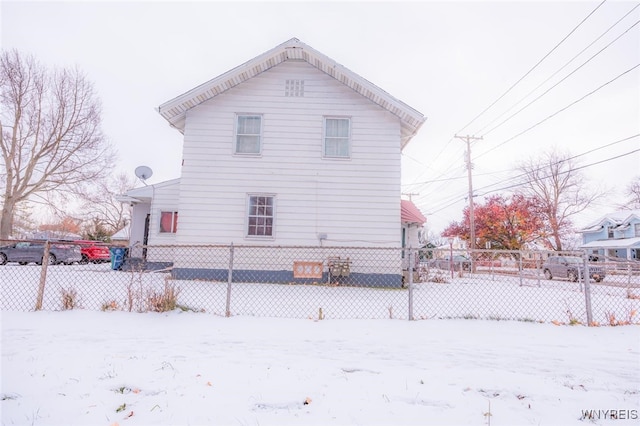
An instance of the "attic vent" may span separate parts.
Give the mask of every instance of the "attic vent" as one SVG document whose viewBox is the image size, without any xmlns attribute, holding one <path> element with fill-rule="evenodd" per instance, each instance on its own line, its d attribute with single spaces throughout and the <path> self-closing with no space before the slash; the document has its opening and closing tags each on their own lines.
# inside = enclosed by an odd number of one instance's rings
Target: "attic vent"
<svg viewBox="0 0 640 426">
<path fill-rule="evenodd" d="M 288 79 L 285 85 L 285 96 L 290 97 L 304 97 L 304 80 Z"/>
</svg>

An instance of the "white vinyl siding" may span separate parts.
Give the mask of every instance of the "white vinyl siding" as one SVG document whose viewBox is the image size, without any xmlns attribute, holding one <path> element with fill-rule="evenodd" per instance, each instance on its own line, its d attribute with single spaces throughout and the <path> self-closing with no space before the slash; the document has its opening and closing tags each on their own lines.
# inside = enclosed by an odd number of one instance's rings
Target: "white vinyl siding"
<svg viewBox="0 0 640 426">
<path fill-rule="evenodd" d="M 324 140 L 323 155 L 329 158 L 333 157 L 342 158 L 350 158 L 350 120 L 347 118 L 340 118 L 328 117 L 324 119 Z"/>
<path fill-rule="evenodd" d="M 247 194 L 277 194 L 277 232 L 264 244 L 301 245 L 319 245 L 318 233 L 327 233 L 326 245 L 399 247 L 401 242 L 400 204 L 401 154 L 400 119 L 306 62 L 289 61 L 272 68 L 226 92 L 189 110 L 185 126 L 183 149 L 184 164 L 180 181 L 179 230 L 176 236 L 178 244 L 240 242 L 247 239 Z M 243 155 L 235 155 L 235 130 L 238 114 L 244 110 L 261 115 L 261 147 L 259 160 Z M 349 118 L 349 161 L 328 161 L 324 156 L 324 118 Z M 286 80 L 304 80 L 304 96 L 285 96 Z"/>
<path fill-rule="evenodd" d="M 241 115 L 237 115 L 235 154 L 260 154 L 261 150 L 261 141 L 262 117 L 259 115 Z"/>
</svg>

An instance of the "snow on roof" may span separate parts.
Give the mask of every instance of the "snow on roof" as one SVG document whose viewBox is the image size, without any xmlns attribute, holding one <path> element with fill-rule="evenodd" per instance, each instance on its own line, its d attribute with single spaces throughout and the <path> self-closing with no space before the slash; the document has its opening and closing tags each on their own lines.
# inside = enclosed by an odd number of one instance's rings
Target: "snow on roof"
<svg viewBox="0 0 640 426">
<path fill-rule="evenodd" d="M 130 236 L 130 226 L 128 223 L 127 225 L 115 233 L 111 236 L 111 240 L 129 240 Z"/>
<path fill-rule="evenodd" d="M 600 230 L 605 223 L 609 222 L 618 226 L 624 226 L 635 217 L 636 219 L 640 220 L 640 210 L 622 210 L 609 213 L 601 217 L 597 220 L 588 224 L 578 232 L 584 233 L 595 232 Z"/>
</svg>

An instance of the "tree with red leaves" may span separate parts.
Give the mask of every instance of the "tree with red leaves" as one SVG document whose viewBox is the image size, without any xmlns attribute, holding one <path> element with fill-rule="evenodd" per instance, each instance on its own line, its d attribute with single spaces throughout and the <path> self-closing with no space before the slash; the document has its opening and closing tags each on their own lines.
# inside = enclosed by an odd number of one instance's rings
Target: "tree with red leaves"
<svg viewBox="0 0 640 426">
<path fill-rule="evenodd" d="M 492 249 L 513 250 L 520 250 L 528 243 L 534 242 L 541 237 L 540 230 L 544 229 L 538 206 L 534 198 L 530 198 L 517 194 L 508 198 L 501 195 L 494 195 L 487 199 L 485 205 L 474 204 L 474 215 L 476 242 L 476 247 L 485 247 L 489 242 Z M 467 206 L 463 213 L 463 220 L 459 222 L 453 222 L 442 232 L 444 237 L 456 236 L 469 242 L 470 236 L 469 210 Z"/>
</svg>

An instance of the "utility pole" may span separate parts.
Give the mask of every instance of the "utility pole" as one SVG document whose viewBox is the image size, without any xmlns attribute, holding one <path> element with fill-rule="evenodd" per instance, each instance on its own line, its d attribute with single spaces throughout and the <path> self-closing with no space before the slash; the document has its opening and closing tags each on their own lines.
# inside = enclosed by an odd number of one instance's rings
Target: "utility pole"
<svg viewBox="0 0 640 426">
<path fill-rule="evenodd" d="M 482 137 L 468 136 L 461 136 L 455 135 L 455 139 L 456 138 L 460 139 L 466 142 L 467 146 L 466 157 L 467 168 L 468 172 L 468 187 L 469 209 L 470 231 L 470 249 L 473 250 L 475 249 L 475 231 L 474 208 L 473 198 L 472 175 L 471 150 L 471 141 L 482 140 Z"/>
<path fill-rule="evenodd" d="M 421 194 L 417 193 L 401 193 L 401 195 L 404 195 L 409 197 L 409 201 L 412 201 L 412 196 L 416 196 Z"/>
</svg>

